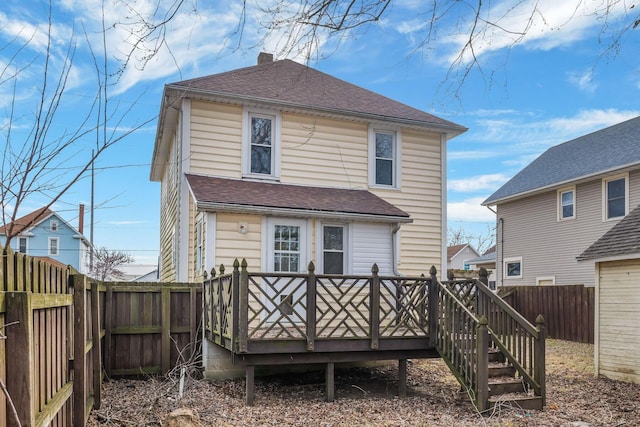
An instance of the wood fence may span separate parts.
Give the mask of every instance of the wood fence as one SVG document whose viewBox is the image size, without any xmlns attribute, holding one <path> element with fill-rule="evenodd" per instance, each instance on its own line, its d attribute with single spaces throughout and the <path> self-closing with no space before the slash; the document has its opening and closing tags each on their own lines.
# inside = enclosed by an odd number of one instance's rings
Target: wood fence
<svg viewBox="0 0 640 427">
<path fill-rule="evenodd" d="M 201 284 L 145 284 L 141 285 L 100 283 L 64 268 L 53 266 L 38 259 L 0 248 L 2 259 L 0 263 L 0 426 L 84 426 L 92 408 L 100 407 L 103 370 L 111 375 L 166 373 L 177 364 L 197 353 L 198 327 L 201 316 Z"/>
<path fill-rule="evenodd" d="M 595 292 L 593 287 L 586 287 L 582 285 L 566 285 L 562 286 L 535 286 L 501 287 L 499 293 L 505 300 L 528 320 L 533 323 L 539 314 L 543 314 L 548 338 L 552 338 L 585 343 L 594 343 Z"/>
</svg>

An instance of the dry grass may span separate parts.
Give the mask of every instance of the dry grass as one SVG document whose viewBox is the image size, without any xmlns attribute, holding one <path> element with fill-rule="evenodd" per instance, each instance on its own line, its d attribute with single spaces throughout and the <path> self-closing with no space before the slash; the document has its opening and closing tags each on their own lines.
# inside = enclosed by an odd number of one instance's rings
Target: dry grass
<svg viewBox="0 0 640 427">
<path fill-rule="evenodd" d="M 142 381 L 120 380 L 105 383 L 102 408 L 92 412 L 88 425 L 160 425 L 170 411 L 180 407 L 191 408 L 198 413 L 203 425 L 230 426 L 411 426 L 416 425 L 439 426 L 588 426 L 640 426 L 640 385 L 593 377 L 593 345 L 547 340 L 547 405 L 543 411 L 527 411 L 506 405 L 498 408 L 488 416 L 479 416 L 441 360 L 416 360 L 408 365 L 408 397 L 398 398 L 396 365 L 368 369 L 358 368 L 336 371 L 336 401 L 329 403 L 324 401 L 323 375 L 319 373 L 290 375 L 256 379 L 256 404 L 252 408 L 244 405 L 244 380 L 211 382 L 187 380 L 183 397 L 179 398 L 177 381 L 171 378 Z"/>
</svg>

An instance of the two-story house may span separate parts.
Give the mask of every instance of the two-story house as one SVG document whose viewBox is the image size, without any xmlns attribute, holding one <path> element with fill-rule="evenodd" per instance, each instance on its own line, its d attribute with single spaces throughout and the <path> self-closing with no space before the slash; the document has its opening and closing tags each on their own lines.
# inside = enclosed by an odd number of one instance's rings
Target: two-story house
<svg viewBox="0 0 640 427">
<path fill-rule="evenodd" d="M 161 182 L 161 255 L 160 278 L 164 281 L 193 281 L 221 263 L 230 268 L 235 258 L 247 260 L 250 271 L 303 272 L 312 260 L 318 272 L 342 274 L 368 274 L 374 261 L 382 274 L 403 273 L 427 273 L 432 264 L 442 271 L 446 269 L 446 142 L 467 129 L 290 60 L 273 61 L 273 56 L 261 53 L 255 66 L 165 85 L 151 167 L 150 180 Z"/>
<path fill-rule="evenodd" d="M 81 205 L 79 211 L 79 224 L 77 229 L 72 226 L 57 213 L 47 208 L 43 207 L 17 219 L 13 222 L 0 227 L 0 240 L 4 243 L 7 231 L 11 228 L 10 234 L 17 234 L 11 241 L 11 247 L 17 252 L 45 259 L 57 265 L 70 265 L 79 272 L 85 274 L 89 272 L 90 241 L 82 234 L 83 226 L 84 206 Z"/>
<path fill-rule="evenodd" d="M 587 286 L 594 286 L 594 261 L 577 259 L 585 250 L 640 204 L 640 116 L 550 148 L 541 155 L 482 203 L 486 206 L 496 206 L 497 228 L 496 277 L 498 285 L 583 284 Z"/>
</svg>

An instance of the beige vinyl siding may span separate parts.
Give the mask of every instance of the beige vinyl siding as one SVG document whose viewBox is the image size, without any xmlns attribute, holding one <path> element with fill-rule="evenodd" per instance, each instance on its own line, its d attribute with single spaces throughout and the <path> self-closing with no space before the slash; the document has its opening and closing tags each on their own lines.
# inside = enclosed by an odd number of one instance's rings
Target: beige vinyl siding
<svg viewBox="0 0 640 427">
<path fill-rule="evenodd" d="M 246 215 L 238 214 L 218 213 L 216 224 L 216 271 L 219 271 L 220 264 L 224 264 L 227 274 L 233 269 L 233 263 L 236 258 L 240 261 L 244 258 L 247 260 L 248 270 L 255 272 L 262 271 L 262 245 L 261 241 L 262 237 L 262 217 L 258 215 Z M 241 224 L 247 224 L 247 234 L 241 234 L 239 231 Z"/>
<path fill-rule="evenodd" d="M 242 170 L 241 164 L 242 148 L 242 107 L 196 101 L 191 102 L 191 126 L 190 130 L 191 136 L 190 146 L 191 154 L 191 173 L 204 174 L 234 178 L 240 178 Z"/>
<path fill-rule="evenodd" d="M 430 267 L 434 264 L 438 269 L 442 262 L 442 222 L 441 165 L 440 161 L 441 149 L 440 134 L 402 130 L 401 190 L 386 190 L 372 187 L 370 191 L 408 213 L 414 222 L 402 225 L 400 233 L 401 238 L 399 272 L 409 275 L 428 275 Z"/>
<path fill-rule="evenodd" d="M 602 179 L 596 179 L 588 182 L 576 185 L 575 202 L 575 219 L 558 221 L 556 189 L 497 206 L 498 218 L 503 218 L 503 223 L 498 225 L 497 240 L 498 244 L 497 283 L 501 285 L 535 285 L 537 277 L 555 277 L 555 285 L 583 284 L 589 286 L 594 286 L 594 261 L 577 262 L 576 258 L 620 220 L 602 221 Z M 521 279 L 502 278 L 503 258 L 522 257 L 522 271 L 523 275 Z M 640 173 L 632 172 L 629 177 L 630 197 L 630 209 L 640 204 Z"/>
<path fill-rule="evenodd" d="M 160 251 L 161 263 L 160 280 L 164 282 L 176 281 L 176 275 L 175 266 L 173 262 L 174 250 L 175 229 L 177 221 L 178 197 L 178 187 L 176 184 L 176 167 L 175 163 L 176 141 L 174 137 L 169 151 L 171 154 L 164 168 L 161 186 L 161 203 L 162 205 L 160 223 Z"/>
<path fill-rule="evenodd" d="M 366 188 L 368 176 L 368 130 L 366 123 L 358 123 L 341 120 L 321 118 L 288 113 L 283 113 L 281 132 L 282 136 L 281 163 L 281 181 L 286 183 L 348 188 Z"/>
<path fill-rule="evenodd" d="M 599 314 L 596 323 L 598 340 L 596 350 L 597 369 L 599 374 L 612 379 L 628 381 L 640 384 L 640 330 L 638 326 L 640 322 L 640 286 L 640 259 L 599 263 L 598 310 Z"/>
</svg>

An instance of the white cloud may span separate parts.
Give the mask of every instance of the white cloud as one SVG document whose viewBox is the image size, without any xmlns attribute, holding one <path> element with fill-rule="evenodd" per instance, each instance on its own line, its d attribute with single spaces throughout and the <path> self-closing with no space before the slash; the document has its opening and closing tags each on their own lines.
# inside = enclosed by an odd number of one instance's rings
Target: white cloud
<svg viewBox="0 0 640 427">
<path fill-rule="evenodd" d="M 476 197 L 457 202 L 449 202 L 447 205 L 447 217 L 449 221 L 474 222 L 490 222 L 495 221 L 495 214 L 486 207 L 482 206 L 481 204 L 485 199 L 485 197 Z"/>
<path fill-rule="evenodd" d="M 489 174 L 470 177 L 463 179 L 456 179 L 448 180 L 448 189 L 453 191 L 462 192 L 473 192 L 483 190 L 494 190 L 507 181 L 509 177 L 502 173 L 495 173 L 493 174 Z"/>
<path fill-rule="evenodd" d="M 582 91 L 593 94 L 598 87 L 598 83 L 594 81 L 593 76 L 593 70 L 590 69 L 585 72 L 581 73 L 572 72 L 568 73 L 567 78 L 568 82 L 575 86 Z"/>
</svg>

